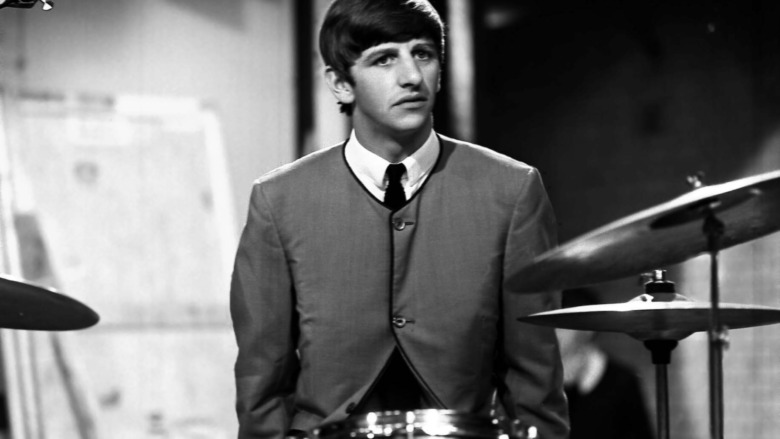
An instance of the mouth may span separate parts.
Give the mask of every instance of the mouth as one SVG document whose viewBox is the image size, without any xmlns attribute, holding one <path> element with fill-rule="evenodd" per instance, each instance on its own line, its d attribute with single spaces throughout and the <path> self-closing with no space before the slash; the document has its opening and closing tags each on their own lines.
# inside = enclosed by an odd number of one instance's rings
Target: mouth
<svg viewBox="0 0 780 439">
<path fill-rule="evenodd" d="M 397 106 L 414 107 L 418 107 L 422 106 L 427 102 L 427 98 L 421 95 L 413 95 L 411 96 L 407 96 L 400 99 L 394 104 Z"/>
</svg>

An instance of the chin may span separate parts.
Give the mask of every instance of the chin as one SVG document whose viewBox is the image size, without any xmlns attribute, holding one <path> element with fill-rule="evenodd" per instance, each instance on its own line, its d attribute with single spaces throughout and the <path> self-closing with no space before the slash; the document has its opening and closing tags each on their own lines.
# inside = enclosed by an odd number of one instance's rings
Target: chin
<svg viewBox="0 0 780 439">
<path fill-rule="evenodd" d="M 430 114 L 423 115 L 407 115 L 406 117 L 400 118 L 393 124 L 396 131 L 410 134 L 423 129 L 427 128 L 430 116 Z"/>
</svg>

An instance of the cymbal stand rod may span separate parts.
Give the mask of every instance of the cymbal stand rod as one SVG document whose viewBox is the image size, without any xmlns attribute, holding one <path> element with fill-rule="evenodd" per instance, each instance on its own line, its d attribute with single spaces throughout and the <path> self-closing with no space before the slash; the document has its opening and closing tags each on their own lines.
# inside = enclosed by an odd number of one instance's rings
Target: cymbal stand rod
<svg viewBox="0 0 780 439">
<path fill-rule="evenodd" d="M 657 409 L 657 430 L 659 439 L 669 439 L 669 410 L 668 406 L 669 402 L 668 393 L 668 385 L 667 364 L 656 364 L 656 387 Z"/>
<path fill-rule="evenodd" d="M 723 439 L 724 431 L 723 380 L 723 350 L 725 343 L 725 333 L 720 320 L 719 299 L 719 278 L 718 255 L 720 247 L 720 240 L 724 232 L 724 224 L 710 211 L 705 219 L 703 229 L 707 239 L 710 258 L 710 289 L 711 297 L 710 330 L 708 331 L 710 380 L 710 427 L 712 439 Z"/>
<path fill-rule="evenodd" d="M 669 407 L 667 366 L 670 362 L 671 358 L 671 352 L 679 343 L 675 340 L 647 340 L 643 343 L 651 352 L 651 357 L 656 369 L 656 411 L 657 431 L 658 439 L 669 439 Z"/>
</svg>

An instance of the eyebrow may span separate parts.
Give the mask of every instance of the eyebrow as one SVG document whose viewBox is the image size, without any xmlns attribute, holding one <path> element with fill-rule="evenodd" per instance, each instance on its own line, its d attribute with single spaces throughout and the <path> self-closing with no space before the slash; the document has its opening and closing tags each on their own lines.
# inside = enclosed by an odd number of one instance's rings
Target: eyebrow
<svg viewBox="0 0 780 439">
<path fill-rule="evenodd" d="M 369 52 L 365 54 L 364 58 L 366 62 L 370 62 L 377 59 L 387 55 L 393 55 L 398 53 L 398 48 L 394 47 L 389 47 L 375 48 L 378 46 L 375 46 L 366 50 Z"/>
<path fill-rule="evenodd" d="M 434 43 L 427 41 L 424 40 L 417 43 L 415 43 L 412 47 L 413 49 L 424 48 L 431 50 L 435 52 L 436 50 L 436 46 Z"/>
</svg>

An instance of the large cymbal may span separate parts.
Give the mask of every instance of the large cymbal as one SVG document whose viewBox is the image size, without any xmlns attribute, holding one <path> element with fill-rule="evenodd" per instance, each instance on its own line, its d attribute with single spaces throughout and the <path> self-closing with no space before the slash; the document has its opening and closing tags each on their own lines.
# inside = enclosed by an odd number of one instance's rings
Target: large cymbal
<svg viewBox="0 0 780 439">
<path fill-rule="evenodd" d="M 31 330 L 43 330 L 54 331 L 83 329 L 96 324 L 99 320 L 98 314 L 86 305 L 74 299 L 53 290 L 34 285 L 5 275 L 0 275 L 0 328 Z"/>
<path fill-rule="evenodd" d="M 693 333 L 709 330 L 711 307 L 709 302 L 678 301 L 660 302 L 649 302 L 633 300 L 625 303 L 590 305 L 567 308 L 539 313 L 524 317 L 518 320 L 539 325 L 568 329 L 624 333 L 640 340 L 659 339 L 679 340 Z M 719 314 L 722 324 L 729 329 L 736 329 L 780 323 L 780 308 L 726 303 L 719 303 Z"/>
<path fill-rule="evenodd" d="M 709 209 L 724 226 L 719 248 L 724 249 L 780 230 L 780 170 L 721 184 L 701 187 L 665 203 L 613 222 L 540 255 L 509 279 L 516 291 L 536 291 L 560 289 L 589 285 L 639 274 L 648 270 L 679 263 L 708 250 L 707 238 L 703 230 L 704 219 Z"/>
</svg>

